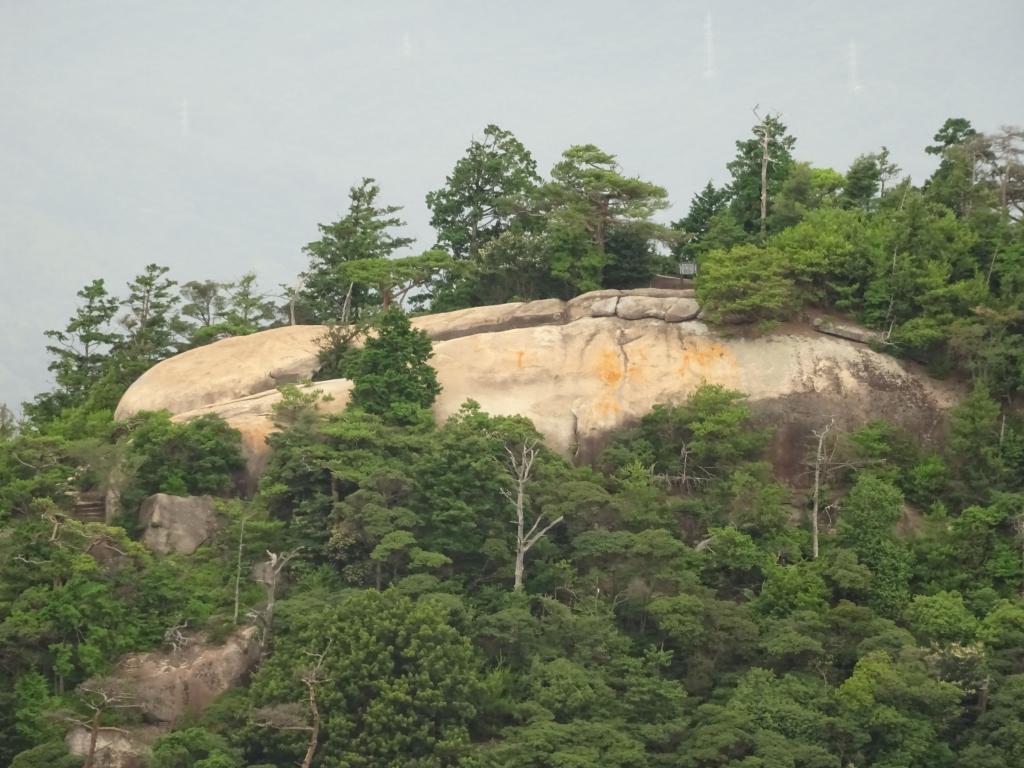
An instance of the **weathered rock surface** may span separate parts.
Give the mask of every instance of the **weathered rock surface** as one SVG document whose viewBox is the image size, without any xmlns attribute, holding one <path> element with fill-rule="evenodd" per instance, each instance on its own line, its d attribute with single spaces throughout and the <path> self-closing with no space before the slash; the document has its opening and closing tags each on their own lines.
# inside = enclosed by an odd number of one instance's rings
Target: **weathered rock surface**
<svg viewBox="0 0 1024 768">
<path fill-rule="evenodd" d="M 279 328 L 244 337 L 233 337 L 191 350 L 157 364 L 130 386 L 116 409 L 115 418 L 123 419 L 143 410 L 167 410 L 176 415 L 252 396 L 263 400 L 268 392 L 283 384 L 310 379 L 318 368 L 319 341 L 328 330 L 326 326 L 310 325 Z M 693 299 L 694 290 L 643 289 L 594 291 L 567 302 L 551 299 L 472 308 L 414 318 L 412 324 L 437 341 L 521 328 L 561 324 L 582 317 L 614 316 L 619 297 L 653 301 L 653 306 L 665 307 L 657 316 L 662 318 L 676 299 Z"/>
<path fill-rule="evenodd" d="M 98 732 L 94 760 L 95 768 L 143 768 L 147 765 L 151 745 L 167 730 L 165 727 L 151 726 L 117 730 L 105 728 Z M 84 756 L 88 754 L 91 732 L 79 726 L 66 733 L 65 742 L 71 754 Z"/>
<path fill-rule="evenodd" d="M 237 632 L 222 645 L 211 645 L 198 638 L 194 644 L 177 651 L 135 654 L 124 657 L 105 679 L 107 685 L 130 698 L 146 725 L 128 727 L 124 732 L 103 729 L 99 732 L 96 768 L 137 768 L 146 764 L 149 748 L 156 739 L 182 721 L 195 719 L 221 694 L 243 683 L 260 658 L 256 627 L 248 627 Z M 86 755 L 89 744 L 89 732 L 75 727 L 66 736 L 65 740 L 73 754 Z"/>
<path fill-rule="evenodd" d="M 153 551 L 162 554 L 176 553 L 190 555 L 210 537 L 218 524 L 213 506 L 213 499 L 209 496 L 179 496 L 157 493 L 144 500 L 139 511 L 139 524 L 144 527 L 142 542 Z"/>
<path fill-rule="evenodd" d="M 175 414 L 273 389 L 280 385 L 310 378 L 317 368 L 318 339 L 327 329 L 322 326 L 285 326 L 250 336 L 229 338 L 184 352 L 149 369 L 126 391 L 115 412 L 115 418 L 122 419 L 144 410 L 167 410 Z M 211 355 L 218 363 L 211 368 Z"/>
<path fill-rule="evenodd" d="M 181 650 L 129 655 L 120 661 L 112 676 L 126 690 L 132 693 L 142 715 L 147 722 L 173 725 L 185 718 L 198 716 L 221 694 L 243 683 L 259 658 L 258 634 L 256 627 L 247 627 L 234 634 L 222 646 L 197 642 Z"/>
<path fill-rule="evenodd" d="M 957 399 L 954 386 L 933 380 L 892 357 L 848 341 L 805 331 L 748 338 L 724 335 L 693 319 L 670 323 L 656 317 L 635 319 L 584 314 L 573 322 L 471 334 L 435 342 L 433 362 L 443 389 L 434 407 L 440 421 L 454 414 L 468 397 L 477 400 L 486 412 L 529 416 L 556 450 L 585 460 L 596 454 L 610 430 L 639 419 L 657 402 L 684 400 L 702 382 L 719 384 L 748 393 L 757 412 L 771 415 L 781 437 L 775 453 L 780 463 L 796 462 L 809 428 L 826 416 L 835 416 L 840 426 L 853 426 L 872 419 L 886 419 L 909 427 L 924 438 L 942 423 L 942 413 Z M 190 418 L 201 413 L 217 413 L 244 432 L 254 478 L 266 460 L 265 436 L 273 429 L 267 418 L 274 391 L 227 400 L 199 411 L 181 412 L 177 418 Z M 633 298 L 671 302 L 673 312 L 686 317 L 694 308 L 677 290 L 661 295 L 642 295 L 606 290 L 569 301 L 565 314 L 570 319 L 574 312 L 606 313 L 609 299 L 619 305 Z M 430 328 L 432 335 L 444 335 L 444 316 L 455 317 L 463 331 L 469 311 L 417 318 L 417 325 Z M 336 397 L 327 407 L 333 412 L 344 408 L 350 387 L 348 381 L 317 382 Z M 223 364 L 216 343 L 207 347 L 204 363 L 196 355 L 187 362 L 215 375 Z M 159 389 L 136 393 L 135 397 L 165 404 L 182 399 L 208 399 L 207 393 L 163 395 Z M 251 340 L 254 368 L 269 368 L 273 361 L 258 359 L 264 348 L 258 334 L 237 341 Z M 179 377 L 178 389 L 205 386 L 203 377 Z M 477 312 L 475 321 L 519 311 L 504 304 L 493 313 Z M 158 365 L 173 368 L 178 357 Z M 149 386 L 142 380 L 132 388 Z"/>
<path fill-rule="evenodd" d="M 817 317 L 812 321 L 812 325 L 818 332 L 861 343 L 876 343 L 882 341 L 882 336 L 877 332 L 847 323 L 838 322 L 829 318 Z"/>
</svg>

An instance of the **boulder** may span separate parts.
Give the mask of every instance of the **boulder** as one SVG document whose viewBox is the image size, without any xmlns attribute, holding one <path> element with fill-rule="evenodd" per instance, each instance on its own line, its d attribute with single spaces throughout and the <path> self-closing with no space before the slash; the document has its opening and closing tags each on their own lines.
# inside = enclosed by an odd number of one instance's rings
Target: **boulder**
<svg viewBox="0 0 1024 768">
<path fill-rule="evenodd" d="M 944 411 L 955 403 L 960 393 L 955 385 L 933 380 L 916 367 L 846 339 L 813 333 L 808 327 L 755 336 L 721 332 L 692 319 L 697 303 L 682 291 L 644 289 L 635 292 L 599 291 L 572 299 L 560 314 L 557 302 L 525 311 L 520 304 L 416 318 L 416 323 L 436 338 L 469 329 L 468 317 L 487 331 L 435 341 L 433 362 L 443 388 L 434 408 L 438 420 L 446 419 L 470 397 L 494 414 L 520 414 L 531 418 L 553 448 L 583 460 L 594 455 L 610 431 L 635 421 L 658 402 L 681 402 L 703 382 L 720 384 L 747 393 L 754 408 L 770 414 L 788 442 L 777 447 L 782 452 L 801 450 L 806 431 L 821 414 L 834 415 L 840 427 L 855 426 L 874 419 L 886 419 L 914 430 L 924 439 L 942 424 Z M 213 411 L 244 432 L 253 483 L 267 458 L 266 436 L 274 429 L 267 416 L 276 392 L 244 393 L 201 409 L 178 411 L 180 420 Z M 222 359 L 215 343 L 195 351 L 207 354 L 205 365 L 196 354 L 188 363 L 205 369 L 208 375 L 176 378 L 179 392 L 171 395 L 145 391 L 156 378 L 137 382 L 133 399 L 167 404 L 205 398 L 206 377 L 217 378 Z M 314 385 L 336 395 L 327 408 L 338 411 L 346 402 L 351 383 L 339 380 Z M 519 312 L 559 320 L 546 324 L 497 331 L 498 321 L 511 323 Z M 251 344 L 252 370 L 274 367 L 274 360 L 259 360 L 267 348 L 257 334 L 236 341 Z M 176 367 L 178 356 L 155 366 Z M 619 316 L 607 315 L 613 301 Z M 307 335 L 323 333 L 314 326 Z"/>
<path fill-rule="evenodd" d="M 566 308 L 567 321 L 572 322 L 583 317 L 613 317 L 620 297 L 620 291 L 595 291 L 577 297 L 569 301 Z"/>
<path fill-rule="evenodd" d="M 675 297 L 666 298 L 636 295 L 621 296 L 617 305 L 615 315 L 626 320 L 635 320 L 651 318 L 658 319 L 664 319 L 667 310 L 671 308 L 677 300 Z"/>
<path fill-rule="evenodd" d="M 926 434 L 941 421 L 943 411 L 956 402 L 957 390 L 952 385 L 935 381 L 891 357 L 836 338 L 803 333 L 783 333 L 755 338 L 720 336 L 698 321 L 667 323 L 656 319 L 582 318 L 572 323 L 469 336 L 436 343 L 433 361 L 443 388 L 435 404 L 435 417 L 444 421 L 470 397 L 494 414 L 522 414 L 532 419 L 554 449 L 583 459 L 594 456 L 611 430 L 636 421 L 657 402 L 681 402 L 703 382 L 716 383 L 746 392 L 755 408 L 770 413 L 780 428 L 791 422 L 801 425 L 792 432 L 780 431 L 799 449 L 804 435 L 800 432 L 822 413 L 834 415 L 843 426 L 853 426 L 882 417 Z M 221 406 L 230 424 L 235 403 Z M 322 386 L 345 387 L 346 382 L 322 382 Z M 265 420 L 261 428 L 268 434 L 272 426 Z"/>
<path fill-rule="evenodd" d="M 145 768 L 149 763 L 150 748 L 159 736 L 167 732 L 167 727 L 149 726 L 131 726 L 127 728 L 101 728 L 97 736 L 94 758 L 94 768 Z M 91 735 L 87 728 L 75 727 L 65 735 L 65 742 L 70 753 L 85 757 L 88 753 Z"/>
<path fill-rule="evenodd" d="M 147 765 L 151 746 L 159 737 L 183 722 L 194 722 L 218 696 L 244 683 L 259 659 L 260 649 L 256 627 L 246 627 L 235 633 L 222 645 L 209 644 L 203 636 L 193 636 L 191 644 L 177 650 L 128 655 L 121 659 L 113 671 L 104 678 L 104 685 L 124 694 L 135 705 L 132 709 L 140 714 L 145 724 L 119 729 L 102 729 L 98 732 L 94 768 L 142 768 Z M 65 741 L 73 755 L 87 755 L 91 735 L 85 728 L 75 727 L 66 734 Z"/>
<path fill-rule="evenodd" d="M 413 326 L 424 331 L 435 341 L 444 340 L 481 333 L 489 333 L 518 328 L 549 324 L 561 324 L 564 320 L 565 302 L 558 299 L 548 299 L 526 302 L 516 302 L 497 305 L 476 307 L 414 318 L 412 322 Z"/>
<path fill-rule="evenodd" d="M 246 336 L 232 337 L 186 351 L 152 367 L 130 386 L 119 403 L 115 413 L 115 419 L 124 419 L 140 411 L 165 409 L 175 414 L 273 389 L 281 384 L 311 378 L 318 367 L 319 340 L 327 330 L 325 326 L 286 326 Z"/>
<path fill-rule="evenodd" d="M 694 298 L 679 298 L 674 301 L 664 313 L 664 320 L 667 322 L 682 322 L 695 319 L 698 315 L 700 311 L 700 306 Z"/>
<path fill-rule="evenodd" d="M 139 523 L 144 529 L 142 541 L 147 547 L 160 554 L 191 554 L 208 539 L 216 527 L 217 521 L 213 506 L 213 499 L 209 496 L 176 496 L 159 493 L 146 498 L 139 509 Z"/>
<path fill-rule="evenodd" d="M 258 661 L 260 652 L 257 628 L 247 627 L 235 633 L 222 645 L 211 644 L 196 636 L 192 643 L 179 650 L 134 654 L 123 658 L 109 677 L 121 688 L 130 693 L 144 719 L 148 722 L 173 726 L 183 720 L 197 718 L 221 694 L 242 684 Z"/>
<path fill-rule="evenodd" d="M 435 404 L 436 417 L 443 420 L 471 397 L 486 411 L 497 414 L 521 414 L 531 418 L 553 448 L 586 460 L 594 455 L 611 431 L 637 420 L 659 402 L 681 402 L 705 381 L 745 392 L 754 407 L 773 407 L 782 422 L 813 417 L 815 413 L 833 414 L 842 425 L 855 425 L 881 418 L 905 425 L 924 435 L 940 421 L 942 413 L 956 402 L 958 391 L 948 383 L 939 382 L 887 355 L 838 339 L 806 333 L 782 333 L 754 338 L 718 335 L 699 321 L 668 323 L 655 319 L 583 318 L 567 325 L 514 330 L 486 337 L 472 336 L 436 344 L 434 360 L 443 389 Z M 791 413 L 773 404 L 799 400 L 802 408 Z"/>
</svg>

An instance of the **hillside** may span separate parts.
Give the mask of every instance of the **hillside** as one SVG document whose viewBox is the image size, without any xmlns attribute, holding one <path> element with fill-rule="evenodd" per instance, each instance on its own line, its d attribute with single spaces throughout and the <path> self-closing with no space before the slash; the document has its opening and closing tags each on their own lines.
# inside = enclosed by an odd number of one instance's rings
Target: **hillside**
<svg viewBox="0 0 1024 768">
<path fill-rule="evenodd" d="M 980 134 L 962 117 L 946 121 L 927 150 L 941 165 L 921 186 L 899 176 L 886 148 L 856 158 L 845 173 L 800 162 L 779 115 L 759 117 L 751 135 L 737 142 L 728 185 L 701 189 L 683 220 L 665 225 L 666 189 L 623 172 L 614 156 L 591 144 L 570 146 L 543 179 L 530 153 L 510 132 L 490 125 L 427 200 L 436 246 L 410 256 L 400 220 L 371 177 L 351 187 L 348 210 L 303 248 L 309 266 L 281 296 L 268 296 L 251 272 L 234 282 L 171 279 L 168 268 L 149 263 L 118 297 L 98 278 L 82 288 L 77 313 L 47 337 L 54 387 L 25 405 L 23 420 L 0 408 L 0 763 L 17 768 L 571 768 L 990 768 L 1021 765 L 1019 724 L 1024 718 L 1024 270 L 1024 196 L 1017 133 Z"/>
</svg>

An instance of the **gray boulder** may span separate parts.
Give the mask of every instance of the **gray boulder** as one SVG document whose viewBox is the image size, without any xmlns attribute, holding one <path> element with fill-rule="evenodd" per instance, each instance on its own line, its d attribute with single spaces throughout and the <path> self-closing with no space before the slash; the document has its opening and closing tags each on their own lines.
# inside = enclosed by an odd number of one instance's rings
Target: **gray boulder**
<svg viewBox="0 0 1024 768">
<path fill-rule="evenodd" d="M 212 498 L 208 496 L 174 496 L 160 493 L 148 497 L 142 504 L 139 514 L 139 522 L 145 529 L 142 538 L 143 543 L 152 550 L 161 554 L 176 553 L 190 555 L 211 536 L 217 524 Z"/>
</svg>

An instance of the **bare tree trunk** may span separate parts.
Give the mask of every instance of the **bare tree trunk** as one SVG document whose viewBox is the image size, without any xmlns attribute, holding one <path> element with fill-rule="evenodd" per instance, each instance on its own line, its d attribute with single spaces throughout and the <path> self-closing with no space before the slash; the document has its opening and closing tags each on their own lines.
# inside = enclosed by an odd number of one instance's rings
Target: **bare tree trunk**
<svg viewBox="0 0 1024 768">
<path fill-rule="evenodd" d="M 240 597 L 240 584 L 241 580 L 245 525 L 248 519 L 248 516 L 242 518 L 238 544 L 236 571 L 234 590 L 234 601 L 233 624 L 237 625 L 238 621 Z"/>
<path fill-rule="evenodd" d="M 769 160 L 770 129 L 766 119 L 762 123 L 762 149 L 760 189 L 760 234 L 763 238 L 766 233 L 767 207 L 767 175 Z"/>
<path fill-rule="evenodd" d="M 354 282 L 351 281 L 343 303 L 340 324 L 347 324 L 351 307 L 351 299 L 354 286 Z"/>
<path fill-rule="evenodd" d="M 306 753 L 302 763 L 302 768 L 311 768 L 318 744 L 318 740 L 321 720 L 316 698 L 316 681 L 314 678 L 313 682 L 307 682 L 308 692 L 308 701 L 311 714 L 310 735 Z"/>
<path fill-rule="evenodd" d="M 812 527 L 812 559 L 817 559 L 819 555 L 819 522 L 820 492 L 823 466 L 825 461 L 825 443 L 826 437 L 834 422 L 830 421 L 820 432 L 814 433 L 818 439 L 815 459 L 814 480 L 811 523 Z"/>
<path fill-rule="evenodd" d="M 261 640 L 261 654 L 265 653 L 269 646 L 272 630 L 276 600 L 276 592 L 280 574 L 291 559 L 297 555 L 301 548 L 280 554 L 267 551 L 268 558 L 269 572 L 265 581 L 267 597 L 267 604 L 263 613 L 263 634 Z"/>
<path fill-rule="evenodd" d="M 90 725 L 90 741 L 88 751 L 82 768 L 93 768 L 96 748 L 99 730 L 99 718 L 102 710 L 97 709 L 94 713 Z"/>
<path fill-rule="evenodd" d="M 539 530 L 544 514 L 539 515 L 527 532 L 526 527 L 525 512 L 526 488 L 530 480 L 533 465 L 539 452 L 536 441 L 521 444 L 515 451 L 506 446 L 506 452 L 509 457 L 509 465 L 515 486 L 514 499 L 512 492 L 503 489 L 502 494 L 514 505 L 516 513 L 516 552 L 514 578 L 514 591 L 518 592 L 523 590 L 525 585 L 525 557 L 528 551 L 555 526 L 565 518 L 561 516 Z"/>
</svg>

